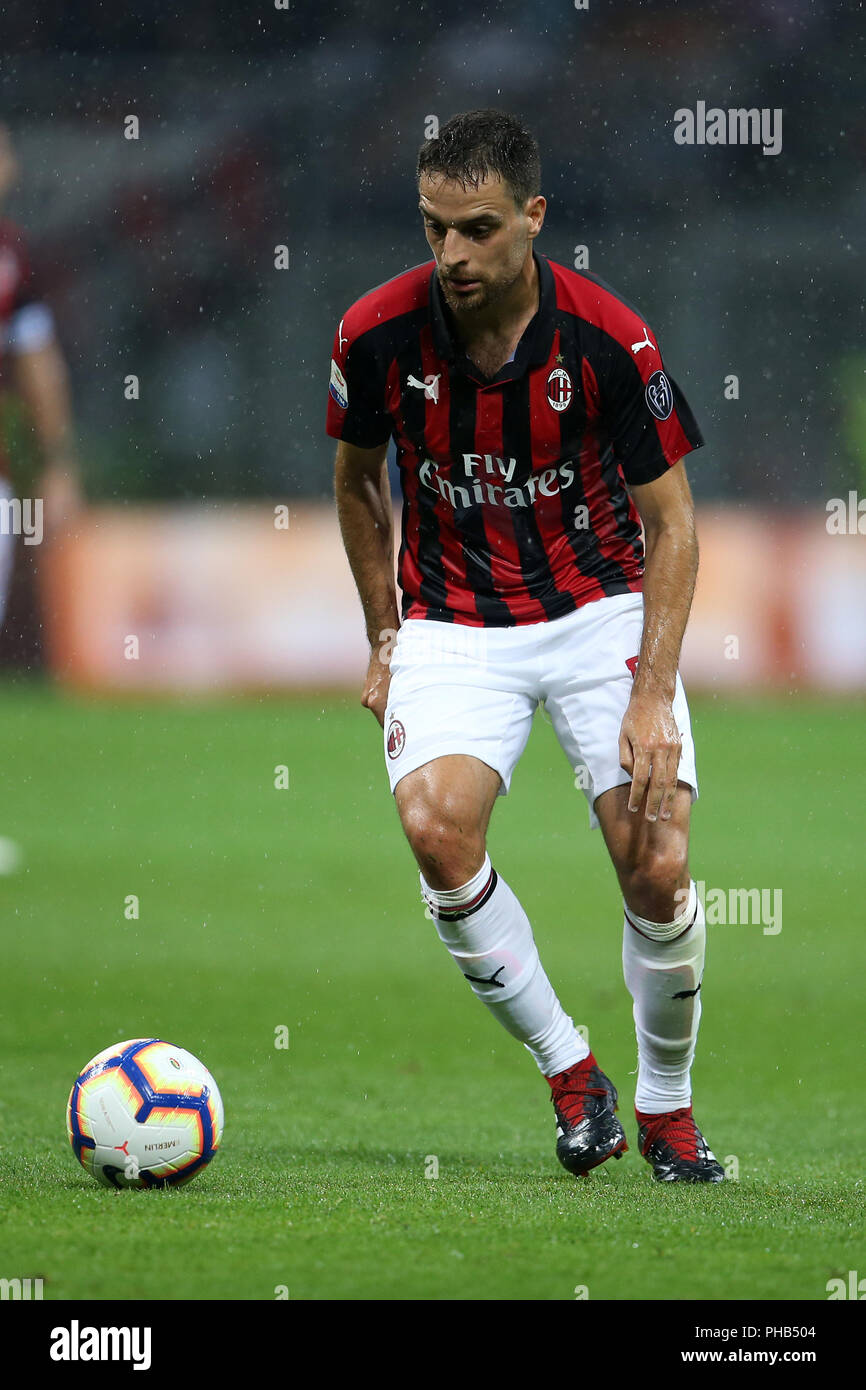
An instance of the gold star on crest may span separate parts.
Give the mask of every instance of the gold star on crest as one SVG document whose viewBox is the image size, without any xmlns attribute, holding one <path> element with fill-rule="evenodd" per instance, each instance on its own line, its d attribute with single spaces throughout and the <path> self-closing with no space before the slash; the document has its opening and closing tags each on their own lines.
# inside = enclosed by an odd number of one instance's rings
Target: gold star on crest
<svg viewBox="0 0 866 1390">
<path fill-rule="evenodd" d="M 555 360 L 558 365 L 562 365 L 564 358 L 562 353 L 556 355 Z"/>
</svg>

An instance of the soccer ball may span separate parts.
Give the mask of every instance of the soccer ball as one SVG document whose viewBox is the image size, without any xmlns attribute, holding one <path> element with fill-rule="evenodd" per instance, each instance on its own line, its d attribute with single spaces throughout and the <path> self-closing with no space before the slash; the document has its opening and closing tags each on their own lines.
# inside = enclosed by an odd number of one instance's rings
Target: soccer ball
<svg viewBox="0 0 866 1390">
<path fill-rule="evenodd" d="M 117 1188 L 152 1188 L 184 1184 L 210 1163 L 220 1143 L 224 1124 L 223 1104 L 215 1081 L 203 1064 L 188 1051 L 155 1038 L 123 1041 L 97 1054 L 82 1071 L 72 1087 L 67 1106 L 67 1133 L 77 1159 L 99 1183 Z"/>
</svg>

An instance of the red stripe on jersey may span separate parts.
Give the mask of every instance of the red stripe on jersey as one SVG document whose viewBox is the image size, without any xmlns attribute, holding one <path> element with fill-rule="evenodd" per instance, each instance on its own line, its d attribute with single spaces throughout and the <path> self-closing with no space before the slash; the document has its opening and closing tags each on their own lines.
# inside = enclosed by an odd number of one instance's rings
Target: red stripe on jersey
<svg viewBox="0 0 866 1390">
<path fill-rule="evenodd" d="M 401 397 L 399 371 L 398 363 L 395 358 L 390 364 L 386 378 L 385 389 L 385 409 L 395 417 L 399 417 Z"/>
<path fill-rule="evenodd" d="M 525 622 L 545 621 L 547 615 L 541 602 L 528 593 L 520 562 L 520 555 L 510 509 L 502 503 L 483 508 L 484 531 L 489 545 L 492 578 L 499 587 L 499 595 L 516 621 Z M 477 394 L 475 452 L 484 459 L 477 472 L 484 493 L 490 488 L 505 489 L 507 485 L 505 475 L 510 465 L 503 441 L 503 395 L 499 389 L 480 389 Z"/>
<path fill-rule="evenodd" d="M 581 374 L 586 410 L 587 424 L 589 428 L 594 428 L 601 417 L 601 401 L 599 388 L 595 374 L 585 357 L 581 361 Z"/>
</svg>

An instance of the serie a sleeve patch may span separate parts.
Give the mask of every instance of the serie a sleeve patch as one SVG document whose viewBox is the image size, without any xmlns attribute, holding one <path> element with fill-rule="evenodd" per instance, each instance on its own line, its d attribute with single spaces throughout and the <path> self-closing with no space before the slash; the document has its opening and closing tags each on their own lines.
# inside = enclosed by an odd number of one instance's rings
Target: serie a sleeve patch
<svg viewBox="0 0 866 1390">
<path fill-rule="evenodd" d="M 345 378 L 336 361 L 332 357 L 329 388 L 329 393 L 339 407 L 344 410 L 348 407 L 348 390 Z"/>
</svg>

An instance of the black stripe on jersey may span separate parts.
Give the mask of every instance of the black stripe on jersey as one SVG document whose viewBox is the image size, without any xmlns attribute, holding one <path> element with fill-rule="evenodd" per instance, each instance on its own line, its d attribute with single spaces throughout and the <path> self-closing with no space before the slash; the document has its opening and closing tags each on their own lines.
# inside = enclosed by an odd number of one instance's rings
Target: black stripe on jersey
<svg viewBox="0 0 866 1390">
<path fill-rule="evenodd" d="M 547 619 L 563 616 L 575 608 L 574 596 L 567 592 L 558 592 L 533 505 L 525 508 L 512 508 L 509 513 L 522 572 L 528 593 L 542 604 Z M 513 457 L 526 466 L 528 474 L 532 468 L 533 459 L 530 399 L 530 375 L 527 370 L 519 379 L 506 387 L 503 396 L 502 427 L 503 454 L 505 458 Z M 523 481 L 523 472 L 516 481 Z"/>
<path fill-rule="evenodd" d="M 630 545 L 635 559 L 642 564 L 644 559 L 644 549 L 640 527 L 629 515 L 629 497 L 620 477 L 620 472 L 612 449 L 609 445 L 601 462 L 602 478 L 609 492 L 619 535 L 625 544 Z"/>
<path fill-rule="evenodd" d="M 459 523 L 466 567 L 466 583 L 473 593 L 477 612 L 485 624 L 510 627 L 515 622 L 509 606 L 494 594 L 495 584 L 492 575 L 490 548 L 484 525 L 482 504 L 474 504 L 466 509 L 459 509 Z M 475 441 L 477 390 L 461 372 L 452 372 L 450 379 L 449 455 L 452 461 L 460 458 L 466 446 L 466 441 Z"/>
<path fill-rule="evenodd" d="M 568 491 L 569 502 L 563 492 L 563 525 L 581 574 L 598 582 L 606 596 L 630 592 L 630 583 L 621 565 L 604 554 L 593 526 L 589 525 L 580 531 L 575 529 L 574 519 L 577 506 L 588 506 L 580 465 L 584 451 L 584 441 L 587 429 L 587 414 L 583 395 L 582 376 L 574 382 L 575 398 L 570 409 L 560 415 L 561 458 L 575 458 L 575 485 Z M 562 350 L 567 360 L 574 362 L 579 370 L 584 356 L 594 359 L 586 339 L 582 349 L 574 317 L 568 313 L 557 316 Z M 623 500 L 614 510 L 617 520 L 623 528 L 628 516 L 628 501 L 623 488 Z M 579 321 L 583 334 L 599 333 L 589 323 Z M 599 461 L 604 474 L 604 444 L 599 442 Z M 636 554 L 641 555 L 639 528 L 636 533 Z M 604 476 L 605 485 L 611 494 L 611 479 Z M 613 463 L 615 483 L 617 466 Z"/>
<path fill-rule="evenodd" d="M 418 462 L 414 455 L 407 455 L 406 466 L 415 472 L 415 500 L 418 522 L 417 563 L 422 576 L 417 597 L 435 612 L 435 618 L 453 623 L 454 615 L 447 607 L 448 598 L 442 561 L 443 549 L 438 518 L 435 510 L 437 495 L 422 485 L 417 476 Z M 411 340 L 396 357 L 401 393 L 401 412 L 406 430 L 412 439 L 423 439 L 422 458 L 426 448 L 426 396 L 420 391 L 403 392 L 401 388 L 410 374 L 422 381 L 424 374 L 418 333 L 414 333 Z M 407 527 L 409 508 L 403 500 L 400 562 L 408 546 Z M 404 593 L 402 617 L 406 617 L 412 598 Z"/>
</svg>

